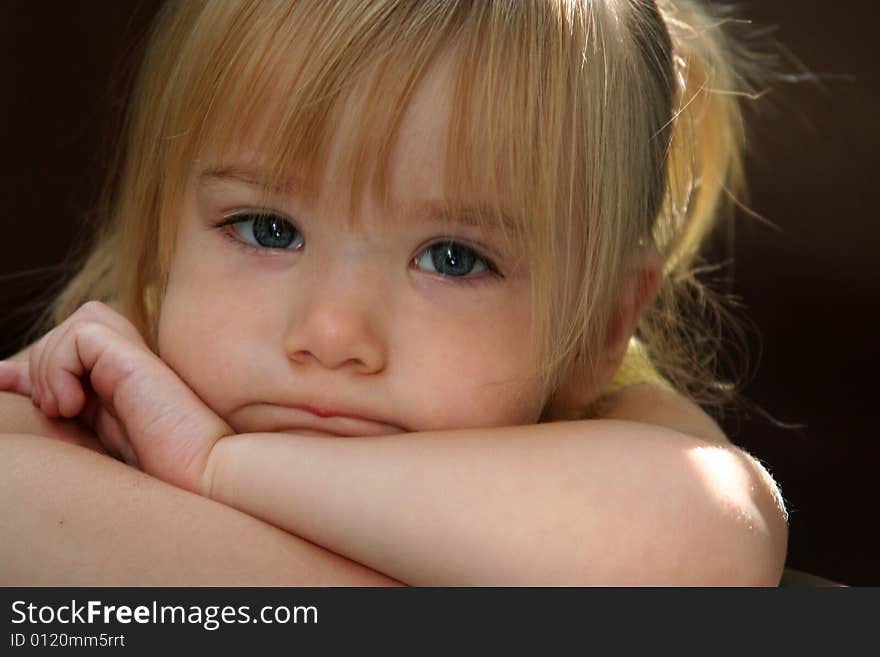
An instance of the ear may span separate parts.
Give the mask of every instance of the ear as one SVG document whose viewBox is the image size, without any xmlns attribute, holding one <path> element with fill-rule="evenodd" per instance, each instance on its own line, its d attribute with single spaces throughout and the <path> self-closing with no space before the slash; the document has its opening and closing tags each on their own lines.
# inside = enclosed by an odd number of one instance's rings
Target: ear
<svg viewBox="0 0 880 657">
<path fill-rule="evenodd" d="M 644 312 L 656 296 L 662 281 L 663 260 L 654 248 L 643 247 L 638 250 L 631 259 L 621 282 L 617 302 L 610 316 L 604 348 L 600 355 L 597 375 L 590 381 L 584 372 L 573 371 L 565 376 L 557 392 L 547 406 L 543 417 L 549 420 L 568 419 L 578 417 L 596 401 L 601 391 L 611 380 L 619 368 L 625 355 L 630 340 Z"/>
<path fill-rule="evenodd" d="M 602 359 L 603 369 L 600 388 L 607 384 L 618 370 L 624 357 L 631 338 L 646 309 L 655 298 L 662 282 L 662 259 L 655 249 L 643 247 L 636 252 L 622 282 L 620 295 L 610 320 Z"/>
</svg>

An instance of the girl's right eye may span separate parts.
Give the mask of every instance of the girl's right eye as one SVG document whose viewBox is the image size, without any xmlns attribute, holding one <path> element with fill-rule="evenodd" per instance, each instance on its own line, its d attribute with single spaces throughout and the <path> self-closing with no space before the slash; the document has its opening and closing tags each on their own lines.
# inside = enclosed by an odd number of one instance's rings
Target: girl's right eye
<svg viewBox="0 0 880 657">
<path fill-rule="evenodd" d="M 269 213 L 241 213 L 231 217 L 220 225 L 230 225 L 240 239 L 251 246 L 269 249 L 290 250 L 300 250 L 305 242 L 301 232 L 287 220 L 280 216 Z"/>
</svg>

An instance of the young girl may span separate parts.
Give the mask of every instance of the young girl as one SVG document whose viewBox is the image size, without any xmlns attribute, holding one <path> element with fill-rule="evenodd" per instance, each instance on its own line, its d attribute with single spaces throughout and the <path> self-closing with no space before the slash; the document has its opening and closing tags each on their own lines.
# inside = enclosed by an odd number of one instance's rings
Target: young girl
<svg viewBox="0 0 880 657">
<path fill-rule="evenodd" d="M 742 129 L 737 97 L 746 90 L 716 20 L 691 1 L 494 2 L 172 2 L 159 15 L 133 97 L 125 147 L 108 194 L 107 222 L 81 270 L 54 305 L 54 329 L 1 367 L 4 505 L 31 509 L 24 517 L 5 512 L 4 582 L 47 583 L 612 584 L 776 584 L 783 570 L 787 533 L 785 512 L 773 481 L 759 464 L 729 443 L 715 422 L 694 403 L 718 387 L 700 364 L 713 353 L 680 329 L 692 320 L 677 311 L 698 248 L 738 176 Z M 65 442 L 109 452 L 133 468 Z"/>
</svg>

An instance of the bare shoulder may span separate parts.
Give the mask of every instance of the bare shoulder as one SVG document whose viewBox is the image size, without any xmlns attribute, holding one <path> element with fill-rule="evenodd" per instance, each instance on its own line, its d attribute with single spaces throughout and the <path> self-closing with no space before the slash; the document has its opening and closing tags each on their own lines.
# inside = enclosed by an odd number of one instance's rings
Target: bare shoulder
<svg viewBox="0 0 880 657">
<path fill-rule="evenodd" d="M 729 444 L 729 440 L 717 422 L 695 403 L 679 393 L 665 387 L 649 383 L 628 385 L 604 397 L 597 406 L 597 415 L 603 419 L 616 419 L 647 423 L 665 427 L 715 443 Z"/>
</svg>

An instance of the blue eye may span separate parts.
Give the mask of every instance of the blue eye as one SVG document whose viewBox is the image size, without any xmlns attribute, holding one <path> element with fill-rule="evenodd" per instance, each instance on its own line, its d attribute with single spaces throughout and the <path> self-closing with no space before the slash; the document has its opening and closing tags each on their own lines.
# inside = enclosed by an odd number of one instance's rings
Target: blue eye
<svg viewBox="0 0 880 657">
<path fill-rule="evenodd" d="M 444 240 L 430 246 L 415 257 L 414 262 L 424 270 L 451 277 L 468 277 L 489 270 L 496 271 L 492 263 L 478 254 L 473 249 L 451 240 Z"/>
<path fill-rule="evenodd" d="M 269 249 L 283 249 L 298 250 L 302 248 L 304 241 L 302 234 L 287 220 L 277 215 L 269 214 L 248 213 L 234 216 L 227 223 L 231 224 L 237 235 L 248 244 Z"/>
</svg>

